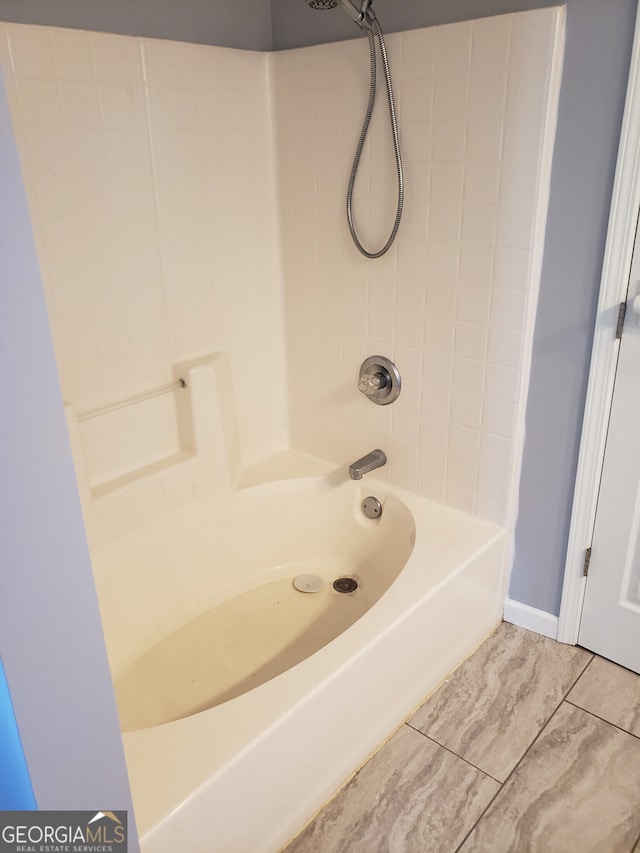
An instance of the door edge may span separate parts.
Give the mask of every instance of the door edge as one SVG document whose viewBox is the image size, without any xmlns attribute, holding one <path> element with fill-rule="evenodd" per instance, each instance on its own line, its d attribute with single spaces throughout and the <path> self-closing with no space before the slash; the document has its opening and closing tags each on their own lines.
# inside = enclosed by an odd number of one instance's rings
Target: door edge
<svg viewBox="0 0 640 853">
<path fill-rule="evenodd" d="M 625 107 L 623 117 L 603 264 L 580 446 L 573 499 L 557 634 L 557 640 L 574 646 L 577 642 L 586 582 L 583 571 L 586 548 L 590 546 L 596 511 L 598 490 L 603 464 L 607 430 L 612 400 L 619 345 L 616 336 L 619 304 L 626 299 L 636 228 L 640 211 L 640 6 L 636 20 Z"/>
</svg>

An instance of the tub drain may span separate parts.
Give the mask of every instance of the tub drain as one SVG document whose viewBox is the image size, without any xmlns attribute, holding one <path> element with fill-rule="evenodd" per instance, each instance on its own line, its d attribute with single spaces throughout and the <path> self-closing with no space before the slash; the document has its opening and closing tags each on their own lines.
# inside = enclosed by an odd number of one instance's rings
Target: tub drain
<svg viewBox="0 0 640 853">
<path fill-rule="evenodd" d="M 337 592 L 344 593 L 350 593 L 356 590 L 359 584 L 352 578 L 346 577 L 342 577 L 337 579 L 333 583 L 333 587 Z"/>
</svg>

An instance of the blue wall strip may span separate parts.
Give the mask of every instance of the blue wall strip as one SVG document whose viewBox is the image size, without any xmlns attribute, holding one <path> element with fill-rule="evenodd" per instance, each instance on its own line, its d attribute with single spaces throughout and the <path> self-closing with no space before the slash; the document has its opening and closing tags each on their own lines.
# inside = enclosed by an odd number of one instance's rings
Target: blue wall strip
<svg viewBox="0 0 640 853">
<path fill-rule="evenodd" d="M 24 810 L 37 808 L 15 718 L 3 667 L 0 660 L 0 810 Z"/>
</svg>

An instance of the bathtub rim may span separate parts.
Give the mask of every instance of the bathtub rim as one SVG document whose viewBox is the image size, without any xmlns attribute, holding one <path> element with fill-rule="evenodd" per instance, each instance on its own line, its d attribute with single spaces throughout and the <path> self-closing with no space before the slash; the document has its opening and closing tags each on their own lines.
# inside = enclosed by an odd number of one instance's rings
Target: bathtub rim
<svg viewBox="0 0 640 853">
<path fill-rule="evenodd" d="M 416 543 L 403 569 L 382 597 L 355 623 L 328 644 L 300 663 L 269 681 L 228 702 L 190 717 L 123 734 L 139 830 L 143 842 L 157 835 L 183 807 L 231 770 L 253 749 L 265 742 L 270 733 L 281 726 L 346 669 L 355 666 L 444 586 L 466 570 L 476 560 L 498 546 L 503 564 L 506 531 L 494 524 L 369 477 L 366 482 L 366 490 L 393 493 L 408 506 L 416 523 Z M 417 563 L 424 556 L 420 520 L 425 513 L 434 518 L 445 517 L 476 536 L 474 549 L 454 566 L 442 570 L 437 580 L 426 588 Z M 186 745 L 203 742 L 210 726 L 224 727 L 226 723 L 237 728 L 232 739 L 209 750 L 199 749 L 195 761 L 186 767 L 184 758 Z M 268 495 L 272 489 L 293 488 L 305 481 L 323 479 L 315 476 L 260 484 L 249 488 Z M 499 569 L 501 581 L 495 591 L 497 598 L 486 625 L 491 627 L 499 621 L 504 590 L 504 564 Z M 163 762 L 168 769 L 180 765 L 181 772 L 173 772 L 168 788 L 161 779 Z M 256 720 L 255 701 L 260 703 L 260 720 Z M 417 597 L 406 600 L 407 593 L 417 592 Z M 485 626 L 476 646 L 488 632 Z"/>
</svg>

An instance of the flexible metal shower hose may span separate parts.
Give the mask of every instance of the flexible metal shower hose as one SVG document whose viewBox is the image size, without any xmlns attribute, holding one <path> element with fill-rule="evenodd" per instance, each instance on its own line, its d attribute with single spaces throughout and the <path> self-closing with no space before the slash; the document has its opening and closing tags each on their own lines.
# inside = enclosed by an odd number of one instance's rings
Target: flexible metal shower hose
<svg viewBox="0 0 640 853">
<path fill-rule="evenodd" d="M 378 252 L 369 252 L 362 246 L 355 229 L 352 212 L 352 202 L 353 190 L 360 159 L 369 127 L 375 102 L 377 73 L 376 68 L 376 47 L 373 33 L 371 29 L 366 29 L 369 42 L 371 73 L 369 101 L 362 129 L 356 150 L 349 180 L 346 202 L 347 219 L 351 236 L 358 250 L 365 256 L 372 259 L 379 258 L 387 252 L 393 243 L 398 231 L 402 214 L 404 194 L 404 185 L 402 165 L 394 103 L 389 66 L 383 34 L 378 21 L 374 17 L 372 24 L 378 38 L 385 76 L 391 126 L 395 156 L 398 188 L 398 200 L 396 216 L 390 236 L 384 246 Z"/>
</svg>

